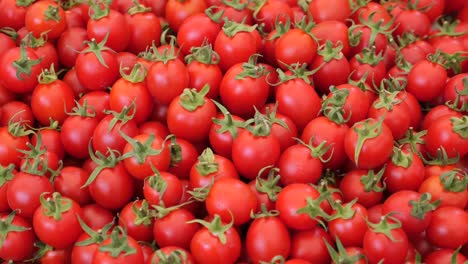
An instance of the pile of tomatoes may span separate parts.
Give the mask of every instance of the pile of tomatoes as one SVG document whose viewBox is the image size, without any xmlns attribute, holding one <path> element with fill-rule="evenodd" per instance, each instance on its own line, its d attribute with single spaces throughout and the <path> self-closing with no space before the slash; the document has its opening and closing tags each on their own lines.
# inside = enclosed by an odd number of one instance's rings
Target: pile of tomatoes
<svg viewBox="0 0 468 264">
<path fill-rule="evenodd" d="M 0 263 L 148 264 L 159 263 L 197 263 L 378 264 L 424 263 L 429 264 L 468 263 L 468 1 L 462 0 L 192 0 L 0 0 Z"/>
</svg>

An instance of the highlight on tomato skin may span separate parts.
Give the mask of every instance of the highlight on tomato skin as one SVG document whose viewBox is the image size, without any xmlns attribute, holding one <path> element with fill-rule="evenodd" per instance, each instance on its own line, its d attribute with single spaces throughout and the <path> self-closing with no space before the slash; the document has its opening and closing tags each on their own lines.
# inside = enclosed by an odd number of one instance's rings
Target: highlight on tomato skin
<svg viewBox="0 0 468 264">
<path fill-rule="evenodd" d="M 44 0 L 0 0 L 0 263 L 84 264 L 121 263 L 148 264 L 164 263 L 201 264 L 338 264 L 465 263 L 468 258 L 468 117 L 468 2 L 459 0 Z"/>
</svg>

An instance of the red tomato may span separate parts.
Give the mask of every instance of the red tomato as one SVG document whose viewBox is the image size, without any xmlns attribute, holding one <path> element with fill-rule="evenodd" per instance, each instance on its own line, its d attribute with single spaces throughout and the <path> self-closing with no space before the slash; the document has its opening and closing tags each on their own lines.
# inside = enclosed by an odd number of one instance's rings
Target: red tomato
<svg viewBox="0 0 468 264">
<path fill-rule="evenodd" d="M 58 38 L 66 29 L 67 25 L 65 16 L 66 16 L 65 12 L 59 4 L 53 1 L 47 0 L 43 1 L 38 1 L 30 6 L 28 8 L 25 15 L 25 26 L 28 31 L 32 32 L 35 37 L 39 37 L 43 33 L 47 34 L 47 38 L 53 40 Z"/>
<path fill-rule="evenodd" d="M 181 26 L 184 21 L 191 16 L 201 13 L 207 8 L 207 6 L 204 0 L 190 0 L 186 1 L 174 0 L 167 0 L 165 7 L 165 17 L 171 29 L 177 32 Z"/>
<path fill-rule="evenodd" d="M 327 250 L 326 243 L 332 243 L 331 239 L 327 232 L 320 227 L 316 226 L 314 228 L 297 232 L 292 236 L 290 257 L 293 258 L 303 259 L 308 261 L 311 263 L 324 264 L 329 263 L 331 258 Z"/>
<path fill-rule="evenodd" d="M 33 256 L 34 248 L 35 235 L 31 225 L 29 221 L 20 216 L 15 214 L 15 211 L 9 214 L 3 213 L 0 214 L 0 221 L 4 227 L 2 238 L 2 243 L 0 247 L 0 258 L 4 260 L 19 261 L 29 259 Z"/>
<path fill-rule="evenodd" d="M 140 246 L 136 240 L 131 237 L 127 235 L 123 228 L 117 226 L 112 232 L 109 238 L 108 238 L 101 243 L 93 256 L 92 262 L 93 264 L 104 263 L 123 263 L 144 264 L 143 253 Z M 120 247 L 115 246 L 120 244 Z"/>
<path fill-rule="evenodd" d="M 191 239 L 200 227 L 189 222 L 196 219 L 194 215 L 189 210 L 182 208 L 167 208 L 162 210 L 162 214 L 157 216 L 154 222 L 153 233 L 155 242 L 162 248 L 172 245 L 173 246 L 180 247 L 189 251 Z"/>
<path fill-rule="evenodd" d="M 368 229 L 366 221 L 368 216 L 368 212 L 366 208 L 354 200 L 350 202 L 342 204 L 338 203 L 331 203 L 334 210 L 328 223 L 329 233 L 332 238 L 338 238 L 344 247 L 361 247 L 365 233 Z"/>
<path fill-rule="evenodd" d="M 381 179 L 384 172 L 383 170 L 376 172 L 373 170 L 366 171 L 368 170 L 355 169 L 347 172 L 341 181 L 339 188 L 343 195 L 344 201 L 349 202 L 357 198 L 359 203 L 365 207 L 369 208 L 378 204 L 382 200 L 384 187 Z"/>
<path fill-rule="evenodd" d="M 426 231 L 426 235 L 429 242 L 438 247 L 449 249 L 455 249 L 467 243 L 468 238 L 466 235 L 468 227 L 468 213 L 462 209 L 452 206 L 442 206 L 435 210 L 430 223 Z"/>
<path fill-rule="evenodd" d="M 133 53 L 137 54 L 144 51 L 153 44 L 157 46 L 160 44 L 160 38 L 162 31 L 161 24 L 158 16 L 151 11 L 137 6 L 131 8 L 125 15 L 125 19 L 129 27 L 129 40 L 127 50 Z"/>
</svg>

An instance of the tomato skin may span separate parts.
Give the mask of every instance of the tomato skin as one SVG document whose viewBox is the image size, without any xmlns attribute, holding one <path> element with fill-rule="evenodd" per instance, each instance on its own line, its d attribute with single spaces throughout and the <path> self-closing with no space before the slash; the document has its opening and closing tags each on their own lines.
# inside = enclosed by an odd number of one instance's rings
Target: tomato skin
<svg viewBox="0 0 468 264">
<path fill-rule="evenodd" d="M 381 233 L 377 233 L 370 229 L 366 233 L 364 237 L 363 244 L 363 248 L 364 252 L 367 257 L 370 264 L 377 264 L 380 260 L 385 259 L 385 262 L 393 264 L 404 263 L 408 250 L 408 240 L 406 235 L 402 228 L 397 228 L 390 231 L 393 236 L 395 241 L 390 240 L 387 236 Z"/>
<path fill-rule="evenodd" d="M 325 241 L 332 245 L 332 240 L 326 231 L 321 228 L 317 226 L 313 228 L 308 230 L 300 231 L 292 235 L 290 258 L 297 258 L 306 260 L 312 263 L 325 264 L 330 262 L 330 257 L 326 247 Z"/>
<path fill-rule="evenodd" d="M 390 110 L 385 107 L 378 107 L 382 103 L 382 99 L 380 97 L 375 100 L 369 109 L 368 117 L 378 120 L 379 118 L 383 118 L 385 123 L 391 131 L 394 139 L 396 140 L 400 139 L 404 137 L 406 132 L 409 128 L 411 124 L 411 116 L 407 114 L 410 112 L 409 107 L 403 102 L 398 103 L 392 105 Z"/>
<path fill-rule="evenodd" d="M 198 151 L 193 144 L 188 141 L 183 139 L 178 138 L 174 141 L 180 146 L 181 150 L 181 154 L 180 161 L 174 162 L 176 161 L 172 161 L 168 171 L 169 172 L 175 175 L 180 179 L 189 179 L 190 171 L 193 165 L 197 160 L 198 155 Z"/>
<path fill-rule="evenodd" d="M 204 0 L 191 0 L 187 1 L 173 0 L 167 0 L 165 7 L 165 17 L 171 29 L 178 32 L 181 26 L 186 19 L 196 14 L 201 13 L 207 8 L 207 6 Z"/>
<path fill-rule="evenodd" d="M 208 17 L 206 13 L 199 13 L 191 16 L 184 20 L 181 25 L 177 33 L 177 42 L 181 49 L 182 53 L 186 55 L 190 53 L 190 49 L 193 47 L 201 47 L 205 40 L 208 44 L 214 44 L 217 36 L 221 29 L 221 25 L 215 21 Z"/>
<path fill-rule="evenodd" d="M 276 216 L 267 216 L 255 219 L 250 225 L 245 238 L 246 249 L 250 260 L 254 263 L 259 263 L 262 261 L 269 261 L 274 257 L 280 255 L 285 258 L 289 255 L 291 240 L 288 230 L 284 223 Z M 275 230 L 274 233 L 268 231 L 270 230 Z"/>
<path fill-rule="evenodd" d="M 132 210 L 141 210 L 142 206 L 144 200 L 138 200 L 129 203 L 123 207 L 119 214 L 119 225 L 127 230 L 128 235 L 135 239 L 135 240 L 140 241 L 149 242 L 153 240 L 153 234 L 152 232 L 154 223 L 154 219 L 152 219 L 144 220 L 144 222 L 137 222 L 137 214 Z"/>
<path fill-rule="evenodd" d="M 249 76 L 238 79 L 238 76 L 244 72 L 243 63 L 239 63 L 230 67 L 226 72 L 221 80 L 219 94 L 224 106 L 234 115 L 246 118 L 252 117 L 255 113 L 255 108 L 260 109 L 264 106 L 268 98 L 270 91 L 270 87 L 266 79 L 266 75 L 262 74 L 258 77 L 253 77 Z"/>
<path fill-rule="evenodd" d="M 370 172 L 366 170 L 355 169 L 347 173 L 343 178 L 340 183 L 340 189 L 346 202 L 349 202 L 358 197 L 358 202 L 365 207 L 368 208 L 378 204 L 383 198 L 383 193 L 380 191 L 376 191 L 372 190 L 366 191 L 361 179 L 365 176 Z M 380 188 L 384 187 L 381 181 L 376 184 Z"/>
<path fill-rule="evenodd" d="M 35 120 L 30 105 L 20 101 L 12 100 L 13 101 L 7 102 L 0 107 L 0 126 L 8 126 L 8 122 L 19 122 L 24 125 L 32 126 Z"/>
<path fill-rule="evenodd" d="M 191 142 L 203 142 L 207 140 L 209 131 L 212 124 L 212 119 L 217 115 L 215 103 L 205 97 L 203 98 L 204 102 L 203 106 L 199 106 L 193 111 L 187 109 L 182 105 L 183 99 L 181 96 L 177 96 L 169 105 L 167 115 L 167 123 L 169 131 L 177 137 L 185 139 Z"/>
<path fill-rule="evenodd" d="M 39 37 L 41 33 L 46 32 L 47 38 L 53 40 L 59 37 L 62 32 L 65 31 L 67 26 L 65 16 L 66 16 L 65 12 L 59 4 L 53 1 L 39 1 L 29 6 L 25 14 L 25 26 L 28 31 L 32 32 L 35 37 Z M 48 10 L 52 8 L 55 9 L 56 14 L 54 18 L 48 18 L 46 14 L 47 9 Z"/>
<path fill-rule="evenodd" d="M 68 166 L 61 169 L 59 174 L 54 181 L 54 186 L 55 190 L 59 192 L 65 196 L 70 198 L 77 202 L 81 206 L 91 203 L 92 199 L 90 195 L 88 187 L 82 188 L 82 187 L 86 182 L 90 174 L 85 170 L 81 168 L 72 166 Z"/>
<path fill-rule="evenodd" d="M 110 124 L 113 118 L 113 115 L 108 115 L 99 122 L 94 131 L 92 143 L 94 151 L 98 151 L 104 154 L 108 152 L 108 148 L 115 150 L 121 153 L 127 143 L 120 134 L 119 130 L 125 134 L 130 137 L 135 137 L 138 133 L 138 127 L 135 121 L 132 119 L 124 123 L 121 121 L 117 121 L 115 125 L 109 131 Z"/>
<path fill-rule="evenodd" d="M 190 243 L 190 247 L 194 260 L 198 263 L 212 264 L 219 263 L 234 264 L 241 254 L 241 239 L 238 232 L 234 227 L 230 227 L 224 234 L 226 237 L 226 243 L 221 243 L 218 237 L 213 235 L 207 228 L 201 227 L 194 235 Z"/>
<path fill-rule="evenodd" d="M 108 252 L 97 250 L 93 256 L 92 264 L 120 264 L 127 263 L 140 264 L 144 264 L 143 257 L 143 253 L 140 246 L 136 240 L 129 236 L 127 236 L 125 243 L 129 243 L 127 245 L 135 250 L 135 252 L 131 254 L 120 253 L 117 257 L 110 256 L 112 255 Z M 108 238 L 101 243 L 100 246 L 107 245 L 112 243 L 112 239 Z"/>
<path fill-rule="evenodd" d="M 362 78 L 367 74 L 367 76 L 365 79 L 365 83 L 372 87 L 373 83 L 379 84 L 386 75 L 386 69 L 384 61 L 382 60 L 374 64 L 369 64 L 365 62 L 360 62 L 357 58 L 358 55 L 362 55 L 362 53 L 358 53 L 358 54 L 354 56 L 349 60 L 351 73 L 351 79 L 357 81 L 358 81 Z"/>
<path fill-rule="evenodd" d="M 116 52 L 124 51 L 127 47 L 129 43 L 130 39 L 130 28 L 124 15 L 117 11 L 111 9 L 108 15 L 97 20 L 93 19 L 89 19 L 87 23 L 87 31 L 89 39 L 94 39 L 98 42 L 101 42 L 106 36 L 108 33 L 108 39 L 105 45 L 110 48 Z"/>
<path fill-rule="evenodd" d="M 80 82 L 86 89 L 91 90 L 105 90 L 109 86 L 110 86 L 118 79 L 119 75 L 119 67 L 116 55 L 109 51 L 105 50 L 100 52 L 101 54 L 105 63 L 106 63 L 107 67 L 106 67 L 99 62 L 95 54 L 91 53 L 80 53 L 76 60 L 75 66 L 77 73 L 77 77 Z M 98 74 L 101 78 L 92 78 Z"/>
<path fill-rule="evenodd" d="M 92 244 L 80 246 L 77 245 L 73 246 L 71 253 L 71 263 L 75 263 L 90 264 L 92 263 L 93 256 L 95 252 L 99 249 L 99 245 L 95 243 L 92 243 Z M 77 238 L 77 243 L 84 241 L 89 239 L 90 237 L 87 233 L 83 233 Z"/>
<path fill-rule="evenodd" d="M 187 89 L 189 82 L 189 74 L 187 68 L 183 62 L 177 59 L 173 59 L 165 63 L 158 61 L 154 62 L 148 71 L 146 82 L 148 88 L 154 99 L 155 99 L 160 103 L 166 105 L 170 104 L 172 100 L 181 94 L 186 87 Z"/>
<path fill-rule="evenodd" d="M 60 63 L 67 68 L 71 68 L 75 65 L 76 59 L 79 55 L 79 51 L 83 50 L 85 46 L 84 41 L 88 38 L 86 30 L 84 28 L 74 27 L 66 30 L 62 33 L 58 39 L 57 44 L 57 51 Z"/>
<path fill-rule="evenodd" d="M 457 192 L 446 190 L 442 182 L 441 177 L 443 170 L 437 175 L 432 175 L 428 177 L 424 180 L 420 186 L 419 191 L 421 193 L 427 192 L 431 194 L 433 202 L 434 201 L 440 198 L 441 202 L 441 206 L 454 206 L 460 208 L 465 208 L 468 203 L 468 190 Z M 459 175 L 456 176 L 459 177 Z"/>
<path fill-rule="evenodd" d="M 427 60 L 423 60 L 415 64 L 410 71 L 408 77 L 407 91 L 415 96 L 419 101 L 424 102 L 432 101 L 440 95 L 441 95 L 444 89 L 446 83 L 447 77 L 447 71 L 441 65 L 433 63 Z"/>
<path fill-rule="evenodd" d="M 32 48 L 25 48 L 25 52 L 28 59 L 37 61 L 37 63 L 31 67 L 29 74 L 24 72 L 19 74 L 22 79 L 18 79 L 16 75 L 18 71 L 14 66 L 14 62 L 20 59 L 21 47 L 16 47 L 9 50 L 0 56 L 0 65 L 2 65 L 0 72 L 0 85 L 2 85 L 7 89 L 15 93 L 27 93 L 33 91 L 38 82 L 38 77 L 41 71 L 41 66 L 43 66 L 39 63 L 39 58 Z"/>
<path fill-rule="evenodd" d="M 391 157 L 393 146 L 393 137 L 391 131 L 385 123 L 378 124 L 377 120 L 371 118 L 366 120 L 356 123 L 349 129 L 345 135 L 344 144 L 345 151 L 349 159 L 360 169 L 369 169 L 376 168 L 384 164 Z M 364 141 L 362 148 L 358 155 L 358 159 L 356 162 L 356 156 L 355 151 L 359 137 L 355 129 L 362 129 L 366 124 L 377 128 L 380 132 L 380 134 L 373 138 L 368 139 Z"/>
<path fill-rule="evenodd" d="M 428 264 L 449 263 L 457 264 L 461 264 L 465 263 L 468 259 L 462 254 L 458 253 L 455 259 L 455 262 L 452 262 L 452 258 L 455 253 L 453 250 L 447 249 L 440 249 L 430 253 L 429 255 L 425 257 L 425 263 Z"/>
<path fill-rule="evenodd" d="M 313 17 L 315 22 L 319 23 L 324 21 L 337 20 L 335 21 L 345 22 L 349 18 L 351 14 L 351 10 L 348 1 L 344 0 L 334 0 L 332 1 L 322 0 L 312 2 L 308 5 L 308 9 Z"/>
<path fill-rule="evenodd" d="M 361 247 L 363 240 L 365 234 L 368 229 L 366 221 L 368 214 L 367 209 L 359 203 L 354 203 L 351 207 L 354 212 L 354 214 L 351 218 L 347 219 L 341 218 L 337 218 L 332 220 L 328 223 L 329 233 L 332 238 L 338 237 L 344 247 Z M 334 211 L 331 215 L 335 215 L 338 211 Z M 343 206 L 347 206 L 344 203 Z"/>
<path fill-rule="evenodd" d="M 330 86 L 338 86 L 347 83 L 351 70 L 349 62 L 343 54 L 343 53 L 340 54 L 343 55 L 339 60 L 335 58 L 327 62 L 325 61 L 323 56 L 319 55 L 315 57 L 310 67 L 310 70 L 319 69 L 313 76 L 314 83 L 315 87 L 320 93 L 324 94 L 328 94 L 330 90 L 329 89 Z"/>
<path fill-rule="evenodd" d="M 68 85 L 68 84 L 60 80 L 55 80 L 54 82 L 45 84 L 38 84 L 34 90 L 31 99 L 31 107 L 37 121 L 42 125 L 48 125 L 50 122 L 50 118 L 56 121 L 60 124 L 63 124 L 64 120 L 68 117 L 67 113 L 71 111 L 74 105 L 74 97 L 73 90 Z"/>
<path fill-rule="evenodd" d="M 61 130 L 61 141 L 63 146 L 66 153 L 74 157 L 79 158 L 85 158 L 89 156 L 89 152 L 88 147 L 89 143 L 92 138 L 93 134 L 99 123 L 94 117 L 69 116 L 63 123 Z"/>
<path fill-rule="evenodd" d="M 213 163 L 217 163 L 217 171 L 204 176 L 196 167 L 201 165 L 201 161 L 196 161 L 193 165 L 190 171 L 189 178 L 189 183 L 190 189 L 200 188 L 205 187 L 211 184 L 213 180 L 216 181 L 220 179 L 227 178 L 239 179 L 238 173 L 233 163 L 230 159 L 224 157 L 216 154 L 214 154 L 214 159 Z"/>
<path fill-rule="evenodd" d="M 14 215 L 11 224 L 18 227 L 26 228 L 26 230 L 20 231 L 11 231 L 4 237 L 2 237 L 2 245 L 0 248 L 0 258 L 5 260 L 20 261 L 28 259 L 33 256 L 34 248 L 35 237 L 34 232 L 30 223 L 28 220 L 18 215 Z M 9 215 L 6 213 L 0 213 L 0 220 L 3 224 L 7 219 Z"/>
<path fill-rule="evenodd" d="M 463 137 L 458 133 L 454 129 L 455 124 L 455 120 L 462 120 L 458 118 L 453 118 L 448 115 L 445 115 L 433 121 L 427 130 L 427 133 L 425 137 L 426 149 L 430 155 L 435 157 L 439 148 L 443 147 L 447 154 L 449 158 L 456 157 L 458 153 L 462 157 L 468 153 L 468 139 Z"/>
<path fill-rule="evenodd" d="M 242 31 L 238 32 L 231 37 L 222 30 L 218 33 L 213 46 L 215 52 L 217 52 L 220 58 L 219 66 L 222 71 L 225 72 L 236 64 L 246 62 L 248 61 L 250 57 L 259 51 L 256 34 L 258 34 L 258 31 L 254 30 L 250 32 L 246 31 Z"/>
<path fill-rule="evenodd" d="M 33 225 L 35 233 L 40 240 L 57 249 L 67 249 L 74 244 L 83 231 L 77 218 L 82 215 L 81 207 L 74 200 L 63 197 L 62 203 L 68 202 L 71 203 L 70 209 L 61 213 L 61 219 L 55 219 L 54 216 L 47 216 L 48 208 L 41 206 L 36 209 L 33 218 Z M 55 236 L 52 234 L 59 234 L 64 232 L 68 236 Z"/>
<path fill-rule="evenodd" d="M 279 38 L 276 44 L 275 52 L 275 56 L 278 64 L 281 68 L 286 69 L 285 65 L 291 65 L 295 63 L 304 63 L 311 64 L 316 56 L 318 46 L 315 40 L 310 36 L 306 33 L 300 29 L 292 29 Z"/>
<path fill-rule="evenodd" d="M 217 64 L 206 64 L 194 60 L 187 64 L 187 68 L 189 75 L 189 87 L 195 88 L 197 91 L 201 91 L 204 85 L 208 83 L 210 90 L 206 96 L 208 98 L 214 99 L 218 97 L 219 93 L 220 85 L 223 75 L 221 70 Z"/>
<path fill-rule="evenodd" d="M 182 248 L 175 246 L 167 246 L 161 248 L 153 253 L 149 258 L 145 264 L 160 263 L 161 261 L 159 254 L 166 256 L 173 254 L 176 254 L 177 251 L 185 256 L 185 258 L 179 255 L 180 262 L 177 263 L 184 264 L 192 264 L 196 263 L 191 253 L 188 251 Z"/>
<path fill-rule="evenodd" d="M 82 207 L 83 220 L 90 228 L 95 229 L 100 229 L 104 227 L 105 225 L 110 223 L 114 220 L 114 216 L 112 212 L 104 208 L 99 205 L 94 203 L 95 204 L 92 204 L 86 205 Z"/>
<path fill-rule="evenodd" d="M 170 212 L 162 218 L 156 218 L 154 222 L 154 226 L 152 231 L 156 242 L 161 248 L 169 246 L 173 246 L 180 247 L 189 251 L 190 247 L 190 242 L 195 233 L 201 228 L 197 225 L 186 223 L 197 218 L 188 210 L 183 208 L 180 208 Z"/>
<path fill-rule="evenodd" d="M 426 236 L 429 242 L 438 247 L 449 249 L 455 249 L 467 243 L 468 238 L 466 235 L 468 227 L 468 213 L 460 208 L 452 206 L 441 206 L 433 212 L 431 221 L 426 231 Z"/>
<path fill-rule="evenodd" d="M 233 142 L 232 149 L 232 160 L 237 170 L 242 177 L 251 180 L 255 178 L 261 169 L 267 166 L 276 164 L 280 156 L 280 145 L 279 140 L 272 135 L 262 136 L 254 136 L 250 131 L 242 130 Z M 263 151 L 268 147 L 269 152 Z"/>
<path fill-rule="evenodd" d="M 403 165 L 398 165 L 394 163 L 390 159 L 386 164 L 386 169 L 383 176 L 386 184 L 386 188 L 389 192 L 394 193 L 405 190 L 410 190 L 417 191 L 424 180 L 425 170 L 424 164 L 420 158 L 409 150 L 402 149 L 403 155 L 410 155 L 411 162 L 407 168 Z"/>
<path fill-rule="evenodd" d="M 16 31 L 25 26 L 25 18 L 26 12 L 28 7 L 26 6 L 16 5 L 16 0 L 5 0 L 0 3 L 0 27 L 11 27 Z"/>
<path fill-rule="evenodd" d="M 159 19 L 156 14 L 155 14 L 150 11 L 145 12 L 133 14 L 134 15 L 125 14 L 125 19 L 129 27 L 129 40 L 128 45 L 126 49 L 127 50 L 135 54 L 145 51 L 145 49 L 151 45 L 153 41 L 156 46 L 159 46 L 160 42 L 160 38 L 162 31 L 161 24 Z"/>
<path fill-rule="evenodd" d="M 40 206 L 40 202 L 39 198 L 42 193 L 47 192 L 53 192 L 53 187 L 51 183 L 47 177 L 37 175 L 33 175 L 25 172 L 18 172 L 15 176 L 9 183 L 7 194 L 8 204 L 12 210 L 18 210 L 18 215 L 23 217 L 30 218 L 33 216 L 35 210 Z"/>
<path fill-rule="evenodd" d="M 27 144 L 29 143 L 29 139 L 27 135 L 15 137 L 8 131 L 8 127 L 4 126 L 0 128 L 0 165 L 4 166 L 8 166 L 9 164 L 13 164 L 17 167 L 19 167 L 21 160 L 24 155 L 17 150 L 28 150 Z"/>
<path fill-rule="evenodd" d="M 123 163 L 119 163 L 113 168 L 106 168 L 101 171 L 93 182 L 89 186 L 90 193 L 95 202 L 105 208 L 110 210 L 122 208 L 124 206 L 131 200 L 134 192 L 134 182 L 132 178 L 125 169 Z M 119 192 L 118 196 L 112 195 Z"/>
<path fill-rule="evenodd" d="M 301 209 L 307 205 L 306 199 L 309 198 L 314 200 L 319 197 L 319 193 L 316 189 L 311 186 L 307 184 L 299 183 L 294 183 L 284 187 L 278 195 L 276 203 L 276 210 L 278 210 L 280 219 L 290 228 L 297 230 L 305 230 L 313 228 L 317 225 L 317 221 L 305 213 L 297 213 L 297 210 Z"/>
<path fill-rule="evenodd" d="M 296 144 L 283 151 L 278 161 L 278 168 L 280 169 L 281 173 L 280 183 L 284 186 L 286 186 L 292 183 L 306 183 L 315 184 L 319 179 L 322 173 L 323 167 L 322 161 L 318 157 L 314 157 L 311 155 L 311 151 L 308 147 L 301 144 Z"/>
<path fill-rule="evenodd" d="M 305 126 L 313 119 L 318 116 L 321 106 L 321 102 L 320 98 L 312 86 L 308 84 L 302 79 L 292 79 L 281 84 L 277 87 L 276 94 L 276 100 L 278 103 L 278 112 L 287 116 L 293 120 L 297 127 L 298 132 L 302 132 Z"/>
<path fill-rule="evenodd" d="M 220 125 L 213 122 L 210 128 L 209 135 L 209 141 L 212 148 L 215 153 L 226 158 L 231 158 L 232 150 L 232 144 L 234 139 L 232 135 L 229 131 L 224 131 L 226 132 L 219 133 L 219 129 L 221 129 Z M 232 121 L 244 122 L 244 119 L 236 115 L 231 115 Z M 226 118 L 223 114 L 218 114 L 215 119 L 223 120 Z M 239 133 L 240 131 L 240 127 L 235 130 Z"/>
</svg>

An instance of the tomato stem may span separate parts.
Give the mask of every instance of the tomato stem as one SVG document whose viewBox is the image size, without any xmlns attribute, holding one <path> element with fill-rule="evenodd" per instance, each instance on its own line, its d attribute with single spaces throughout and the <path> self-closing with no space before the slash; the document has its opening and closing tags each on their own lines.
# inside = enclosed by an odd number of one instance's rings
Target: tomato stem
<svg viewBox="0 0 468 264">
<path fill-rule="evenodd" d="M 201 154 L 198 158 L 198 162 L 196 163 L 195 167 L 198 173 L 203 176 L 207 176 L 214 173 L 218 172 L 219 168 L 219 164 L 216 162 L 215 157 L 213 152 L 210 148 L 206 148 Z"/>
<path fill-rule="evenodd" d="M 116 226 L 113 230 L 110 236 L 111 242 L 110 244 L 100 246 L 98 250 L 101 252 L 107 252 L 109 253 L 111 257 L 116 258 L 122 254 L 129 255 L 135 254 L 138 251 L 133 247 L 131 247 L 128 243 L 128 236 L 124 229 L 120 226 Z"/>
<path fill-rule="evenodd" d="M 200 224 L 208 230 L 213 236 L 217 237 L 222 244 L 226 244 L 227 243 L 227 239 L 225 234 L 228 230 L 232 228 L 234 221 L 234 217 L 233 217 L 231 212 L 229 211 L 231 215 L 231 222 L 228 224 L 224 225 L 221 220 L 221 217 L 217 214 L 214 215 L 212 222 L 208 222 L 200 219 L 197 219 L 186 222 L 189 223 L 196 223 Z"/>
<path fill-rule="evenodd" d="M 41 58 L 34 60 L 29 59 L 27 55 L 26 48 L 24 44 L 20 44 L 20 58 L 17 60 L 13 62 L 13 66 L 16 70 L 16 77 L 20 80 L 24 80 L 23 76 L 22 78 L 22 73 L 29 77 L 30 76 L 32 71 L 32 67 L 39 64 L 42 60 L 42 58 Z"/>
<path fill-rule="evenodd" d="M 49 193 L 45 193 L 41 194 L 40 198 L 41 206 L 41 210 L 42 214 L 48 217 L 52 217 L 55 221 L 58 221 L 62 219 L 62 214 L 68 211 L 72 208 L 72 202 L 70 199 L 66 198 L 62 198 L 61 194 L 58 192 L 54 192 L 51 197 L 45 198 L 45 196 L 49 196 L 50 194 Z"/>
<path fill-rule="evenodd" d="M 22 232 L 30 230 L 32 228 L 27 228 L 22 226 L 14 225 L 13 226 L 13 221 L 17 212 L 16 211 L 12 211 L 5 219 L 1 219 L 0 222 L 0 247 L 3 247 L 3 245 L 7 237 L 10 232 Z"/>
<path fill-rule="evenodd" d="M 409 201 L 409 205 L 411 206 L 411 216 L 418 218 L 419 220 L 423 220 L 427 212 L 433 211 L 438 208 L 438 207 L 441 203 L 441 199 L 431 202 L 431 198 L 432 198 L 430 193 L 423 193 L 418 201 L 414 200 Z"/>
</svg>

